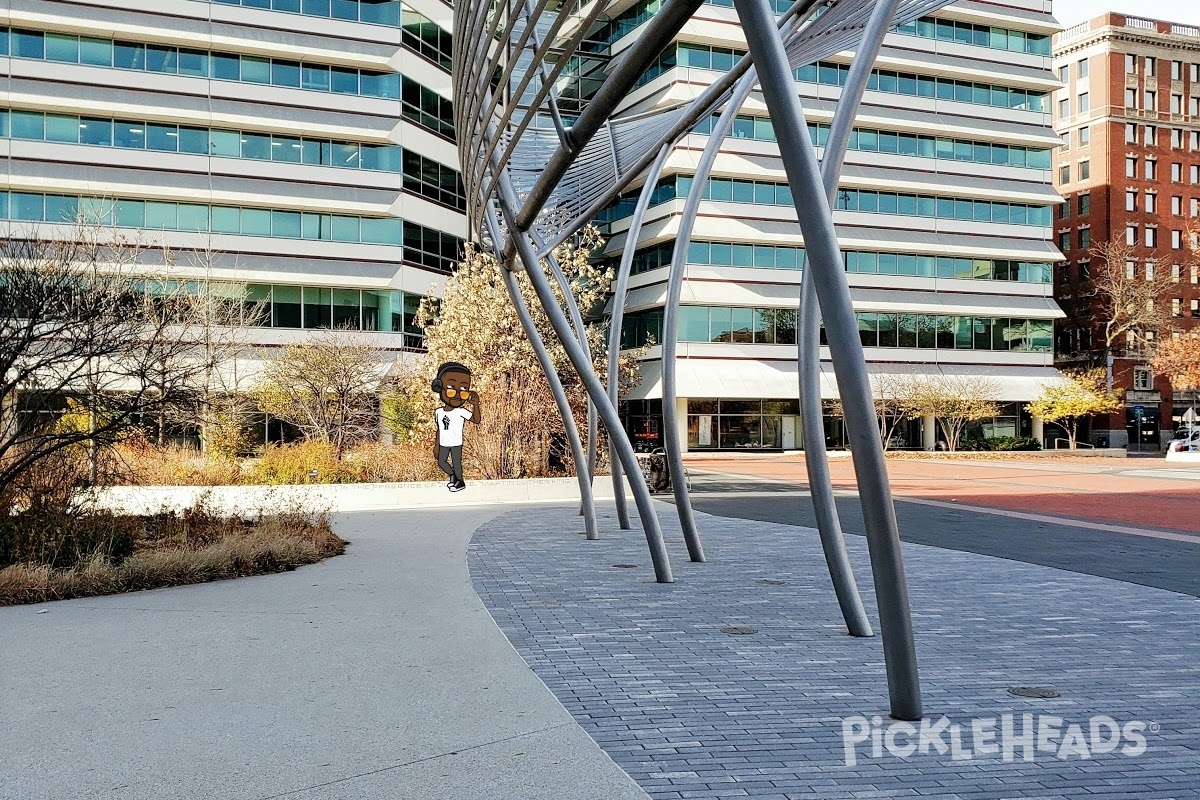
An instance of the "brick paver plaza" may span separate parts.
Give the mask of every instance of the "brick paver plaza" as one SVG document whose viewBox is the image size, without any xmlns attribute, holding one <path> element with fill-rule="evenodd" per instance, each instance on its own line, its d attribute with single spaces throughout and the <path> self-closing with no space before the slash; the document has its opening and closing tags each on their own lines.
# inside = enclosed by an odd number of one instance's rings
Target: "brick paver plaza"
<svg viewBox="0 0 1200 800">
<path fill-rule="evenodd" d="M 811 798 L 818 800 L 865 797 L 1190 799 L 1200 797 L 1200 659 L 1200 601 L 1186 595 L 992 557 L 909 544 L 905 551 L 928 722 L 946 717 L 961 729 L 957 748 L 948 734 L 929 731 L 925 751 L 899 758 L 882 746 L 874 758 L 870 740 L 854 746 L 854 766 L 847 763 L 842 720 L 858 716 L 889 726 L 880 640 L 845 636 L 813 529 L 701 515 L 709 564 L 689 564 L 670 513 L 663 513 L 678 579 L 674 585 L 654 584 L 640 531 L 617 532 L 609 507 L 600 542 L 584 542 L 574 509 L 544 507 L 507 513 L 484 524 L 472 539 L 468 562 L 477 592 L 510 641 L 590 735 L 654 798 Z M 1010 741 L 1012 759 L 974 747 L 972 720 L 1000 735 L 1004 714 L 1013 714 L 1014 734 L 1025 734 L 1026 713 L 1047 741 L 1039 750 Z M 1093 752 L 1089 745 L 1109 737 L 1105 727 L 1093 740 L 1089 721 L 1102 714 L 1122 725 L 1144 722 L 1145 752 L 1125 754 L 1126 737 L 1113 752 Z M 851 535 L 847 543 L 872 620 L 876 618 L 864 539 Z M 1052 700 L 1011 696 L 1011 687 L 1043 687 L 1062 694 Z M 722 633 L 728 626 L 752 626 L 751 636 Z M 900 729 L 894 745 L 919 741 Z"/>
</svg>

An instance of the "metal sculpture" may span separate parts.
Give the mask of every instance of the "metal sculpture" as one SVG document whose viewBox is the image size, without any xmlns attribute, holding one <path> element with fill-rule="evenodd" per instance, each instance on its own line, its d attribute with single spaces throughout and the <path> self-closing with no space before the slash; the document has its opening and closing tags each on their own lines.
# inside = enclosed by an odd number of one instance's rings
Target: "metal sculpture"
<svg viewBox="0 0 1200 800">
<path fill-rule="evenodd" d="M 568 123 L 558 88 L 570 66 L 579 69 L 591 56 L 583 41 L 613 1 L 551 5 L 550 0 L 500 0 L 494 3 L 466 2 L 456 7 L 453 75 L 456 126 L 472 237 L 487 235 L 505 270 L 523 270 L 609 435 L 620 527 L 629 527 L 619 470 L 627 473 L 658 581 L 670 582 L 672 575 L 659 521 L 616 407 L 615 355 L 620 345 L 620 325 L 633 255 L 649 199 L 672 146 L 697 125 L 723 109 L 725 127 L 757 82 L 771 114 L 805 243 L 807 261 L 802 280 L 798 350 L 804 433 L 823 546 L 848 629 L 857 636 L 870 634 L 845 553 L 820 440 L 819 354 L 815 335 L 823 315 L 845 414 L 863 508 L 886 659 L 892 716 L 911 720 L 921 717 L 919 680 L 898 533 L 868 379 L 832 218 L 831 201 L 856 111 L 884 34 L 892 24 L 903 24 L 948 4 L 951 0 L 823 0 L 799 0 L 779 19 L 766 0 L 734 0 L 751 52 L 690 102 L 625 116 L 615 113 L 640 78 L 701 5 L 702 0 L 669 0 L 644 24 L 637 43 L 612 60 L 595 92 L 576 98 L 578 115 Z M 577 308 L 561 309 L 542 262 L 640 178 L 645 179 L 618 271 L 610 343 L 608 387 L 595 376 Z M 848 49 L 858 49 L 822 164 L 817 160 L 791 70 Z M 681 475 L 679 431 L 674 408 L 674 328 L 686 250 L 686 233 L 669 274 L 663 357 L 664 415 L 671 462 Z M 705 558 L 685 486 L 675 491 L 683 534 L 692 561 Z M 719 122 L 694 183 L 693 193 L 700 192 L 724 131 Z M 694 194 L 683 216 L 689 232 L 702 195 Z M 513 274 L 505 279 L 518 310 L 525 304 Z M 554 278 L 563 284 L 556 263 L 546 262 Z"/>
</svg>

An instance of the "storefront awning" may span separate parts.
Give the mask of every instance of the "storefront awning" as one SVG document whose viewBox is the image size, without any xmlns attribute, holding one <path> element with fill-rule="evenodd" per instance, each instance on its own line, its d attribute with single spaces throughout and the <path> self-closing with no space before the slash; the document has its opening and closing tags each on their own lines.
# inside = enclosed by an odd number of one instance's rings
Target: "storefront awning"
<svg viewBox="0 0 1200 800">
<path fill-rule="evenodd" d="M 677 366 L 678 396 L 687 398 L 754 399 L 785 399 L 798 397 L 798 381 L 795 361 L 774 361 L 747 359 L 680 358 Z M 871 375 L 900 374 L 934 378 L 952 375 L 968 375 L 985 377 L 997 386 L 997 400 L 1004 402 L 1028 402 L 1038 397 L 1046 385 L 1061 383 L 1063 379 L 1056 369 L 1045 367 L 1010 367 L 985 365 L 869 364 Z M 662 398 L 661 360 L 642 363 L 643 381 L 626 396 L 634 400 Z M 821 364 L 822 398 L 835 400 L 838 396 L 832 364 Z"/>
</svg>

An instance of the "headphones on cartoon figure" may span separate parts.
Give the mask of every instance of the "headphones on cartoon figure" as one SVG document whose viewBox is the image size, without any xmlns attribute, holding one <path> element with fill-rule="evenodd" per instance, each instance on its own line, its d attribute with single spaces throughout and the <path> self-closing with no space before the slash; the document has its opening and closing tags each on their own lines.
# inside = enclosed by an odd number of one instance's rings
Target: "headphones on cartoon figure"
<svg viewBox="0 0 1200 800">
<path fill-rule="evenodd" d="M 445 362 L 438 368 L 437 377 L 432 381 L 431 386 L 432 391 L 437 394 L 441 393 L 443 389 L 442 376 L 446 373 L 451 371 L 464 373 L 468 375 L 472 374 L 469 368 L 462 364 L 457 362 Z"/>
</svg>

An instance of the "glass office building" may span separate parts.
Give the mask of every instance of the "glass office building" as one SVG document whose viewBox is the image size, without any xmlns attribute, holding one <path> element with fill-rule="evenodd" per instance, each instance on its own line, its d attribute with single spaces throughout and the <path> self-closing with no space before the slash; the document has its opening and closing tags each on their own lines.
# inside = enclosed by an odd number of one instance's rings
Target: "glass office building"
<svg viewBox="0 0 1200 800">
<path fill-rule="evenodd" d="M 0 223 L 7 236 L 65 233 L 76 220 L 111 227 L 149 247 L 149 270 L 172 253 L 168 278 L 187 287 L 238 296 L 266 310 L 252 340 L 270 346 L 302 341 L 319 328 L 344 327 L 376 333 L 378 345 L 398 353 L 420 349 L 423 337 L 413 318 L 421 297 L 437 291 L 459 255 L 465 230 L 463 190 L 453 141 L 449 75 L 451 7 L 439 0 L 163 0 L 154 3 L 26 0 L 7 6 L 0 41 L 4 88 L 0 109 L 0 143 L 5 161 L 0 189 Z"/>
<path fill-rule="evenodd" d="M 1021 409 L 1058 375 L 1053 368 L 1053 321 L 1063 315 L 1053 298 L 1053 265 L 1062 259 L 1051 238 L 1055 207 L 1062 201 L 1052 185 L 1052 151 L 1059 141 L 1052 128 L 1050 96 L 1060 85 L 1050 69 L 1050 37 L 1059 28 L 1043 0 L 955 4 L 889 34 L 874 70 L 852 136 L 834 214 L 868 365 L 873 374 L 971 375 L 992 382 L 1004 412 L 977 431 L 982 436 L 1039 435 L 1041 426 Z M 795 334 L 798 287 L 806 257 L 772 127 L 760 95 L 753 94 L 738 116 L 707 183 L 688 254 L 678 333 L 679 412 L 689 449 L 790 449 L 799 447 Z M 632 391 L 624 409 L 631 435 L 652 444 L 661 438 L 660 339 L 667 275 L 693 170 L 714 121 L 706 119 L 673 153 L 655 191 L 638 243 L 623 338 L 627 348 L 649 343 L 640 386 Z M 709 2 L 646 73 L 627 101 L 624 113 L 648 110 L 693 97 L 746 54 L 745 40 L 731 4 Z M 808 113 L 809 133 L 820 151 L 851 59 L 848 53 L 795 69 L 796 86 Z M 598 61 L 635 45 L 641 28 L 660 3 L 637 3 L 591 35 Z M 605 209 L 599 220 L 610 235 L 607 256 L 617 263 L 639 188 Z M 823 351 L 823 395 L 826 401 L 826 440 L 836 448 L 844 443 L 831 364 Z M 933 421 L 925 418 L 900 429 L 895 446 L 936 447 Z"/>
</svg>

